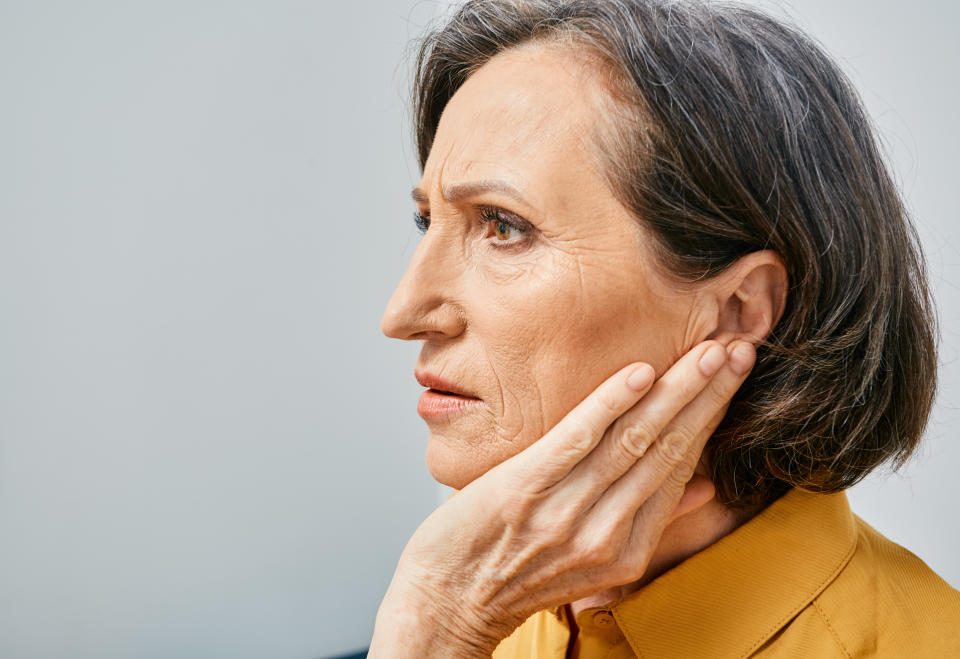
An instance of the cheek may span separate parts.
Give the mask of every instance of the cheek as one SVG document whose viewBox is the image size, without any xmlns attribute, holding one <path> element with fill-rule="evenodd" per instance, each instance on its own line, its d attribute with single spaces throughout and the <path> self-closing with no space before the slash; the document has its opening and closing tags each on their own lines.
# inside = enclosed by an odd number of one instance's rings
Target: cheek
<svg viewBox="0 0 960 659">
<path fill-rule="evenodd" d="M 501 431 L 513 444 L 528 445 L 548 430 L 607 377 L 632 361 L 650 361 L 656 365 L 666 350 L 664 326 L 670 324 L 663 303 L 647 288 L 645 275 L 633 260 L 606 253 L 593 255 L 557 255 L 509 281 L 500 281 L 491 294 L 488 280 L 475 289 L 486 291 L 482 304 L 475 307 L 483 311 L 473 320 L 499 387 L 503 402 L 500 418 Z"/>
<path fill-rule="evenodd" d="M 641 278 L 626 270 L 615 270 L 602 266 L 582 267 L 577 275 L 577 280 L 556 288 L 552 308 L 556 310 L 551 319 L 552 338 L 537 355 L 534 378 L 550 388 L 547 398 L 550 404 L 544 411 L 548 422 L 553 425 L 608 377 L 631 361 L 643 359 L 652 338 L 648 330 L 656 315 Z"/>
<path fill-rule="evenodd" d="M 499 399 L 496 413 L 499 438 L 518 451 L 531 443 L 549 429 L 543 426 L 543 405 L 553 397 L 553 382 L 540 378 L 538 366 L 544 359 L 544 354 L 556 353 L 557 323 L 562 316 L 556 295 L 558 283 L 553 276 L 544 276 L 545 269 L 541 267 L 507 280 L 492 281 L 488 275 L 478 276 L 470 287 L 469 318 L 468 326 L 474 333 L 472 344 L 477 346 L 479 361 L 489 372 L 488 380 L 494 397 Z"/>
</svg>

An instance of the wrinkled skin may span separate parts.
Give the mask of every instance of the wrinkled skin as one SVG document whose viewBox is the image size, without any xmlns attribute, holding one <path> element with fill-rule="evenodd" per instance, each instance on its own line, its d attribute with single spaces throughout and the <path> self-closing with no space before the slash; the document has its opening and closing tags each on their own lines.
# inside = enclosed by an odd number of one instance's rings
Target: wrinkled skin
<svg viewBox="0 0 960 659">
<path fill-rule="evenodd" d="M 682 354 L 716 328 L 717 309 L 695 292 L 685 292 L 654 269 L 647 238 L 629 212 L 614 198 L 591 154 L 590 132 L 594 109 L 581 90 L 593 85 L 591 69 L 577 61 L 558 58 L 555 53 L 527 48 L 498 55 L 468 78 L 446 106 L 419 186 L 428 196 L 418 211 L 430 215 L 430 224 L 382 319 L 383 332 L 393 338 L 425 340 L 416 367 L 457 383 L 485 401 L 481 408 L 446 420 L 429 420 L 428 467 L 437 481 L 458 489 L 539 438 L 604 379 L 629 361 L 644 360 L 661 373 Z M 506 180 L 530 203 L 523 204 L 500 192 L 487 192 L 450 204 L 441 197 L 442 186 L 488 179 Z M 525 233 L 481 223 L 478 206 L 495 205 L 530 222 L 536 229 Z"/>
<path fill-rule="evenodd" d="M 686 285 L 674 280 L 654 262 L 650 237 L 608 189 L 592 140 L 606 115 L 596 72 L 586 60 L 547 47 L 527 46 L 497 55 L 471 75 L 446 106 L 418 187 L 417 206 L 430 224 L 384 313 L 381 330 L 389 337 L 424 342 L 415 370 L 436 374 L 482 400 L 452 417 L 426 419 L 430 432 L 426 463 L 437 481 L 464 491 L 431 514 L 407 545 L 379 612 L 371 656 L 395 656 L 401 646 L 412 656 L 484 656 L 527 615 L 548 604 L 569 603 L 572 612 L 626 595 L 742 524 L 717 500 L 699 455 L 743 377 L 726 370 L 675 418 L 684 431 L 665 431 L 657 442 L 642 411 L 593 428 L 560 423 L 578 404 L 592 406 L 600 386 L 632 361 L 649 363 L 658 379 L 651 405 L 671 405 L 699 378 L 690 367 L 672 370 L 709 338 L 731 348 L 766 337 L 783 312 L 788 284 L 782 260 L 769 249 L 750 253 L 715 278 Z M 607 491 L 609 464 L 630 456 L 633 436 L 654 448 Z M 450 196 L 466 184 L 500 180 L 518 191 L 523 201 L 499 189 Z M 577 446 L 588 432 L 600 443 L 586 456 L 564 449 L 552 455 L 551 429 L 557 446 Z M 547 474 L 569 461 L 578 477 L 549 481 Z M 443 639 L 436 636 L 451 619 L 474 622 Z M 603 556 L 593 570 L 596 553 L 581 550 L 600 539 Z M 671 437 L 686 437 L 683 451 L 673 450 Z M 523 539 L 506 552 L 500 538 Z M 533 484 L 541 481 L 554 483 L 541 492 Z M 606 504 L 590 507 L 605 490 Z"/>
</svg>

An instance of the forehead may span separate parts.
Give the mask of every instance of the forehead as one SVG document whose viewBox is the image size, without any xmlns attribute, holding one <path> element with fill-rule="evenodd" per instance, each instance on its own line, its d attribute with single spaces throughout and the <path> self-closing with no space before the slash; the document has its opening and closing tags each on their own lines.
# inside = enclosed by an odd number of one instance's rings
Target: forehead
<svg viewBox="0 0 960 659">
<path fill-rule="evenodd" d="M 475 71 L 455 93 L 443 111 L 424 171 L 423 183 L 431 186 L 448 183 L 468 176 L 505 175 L 521 186 L 548 177 L 556 180 L 577 170 L 582 177 L 594 122 L 591 98 L 599 92 L 593 68 L 585 58 L 567 53 L 556 47 L 529 46 L 500 53 Z"/>
</svg>

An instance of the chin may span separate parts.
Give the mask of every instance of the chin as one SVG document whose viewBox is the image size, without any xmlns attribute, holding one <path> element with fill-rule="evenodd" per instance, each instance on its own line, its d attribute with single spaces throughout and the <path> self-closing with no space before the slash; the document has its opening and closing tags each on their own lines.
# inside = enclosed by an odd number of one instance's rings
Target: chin
<svg viewBox="0 0 960 659">
<path fill-rule="evenodd" d="M 487 456 L 488 460 L 483 460 L 481 453 L 476 447 L 464 446 L 458 450 L 451 447 L 444 442 L 431 436 L 426 453 L 426 463 L 431 476 L 441 484 L 459 490 L 483 474 L 498 463 L 497 459 Z"/>
</svg>

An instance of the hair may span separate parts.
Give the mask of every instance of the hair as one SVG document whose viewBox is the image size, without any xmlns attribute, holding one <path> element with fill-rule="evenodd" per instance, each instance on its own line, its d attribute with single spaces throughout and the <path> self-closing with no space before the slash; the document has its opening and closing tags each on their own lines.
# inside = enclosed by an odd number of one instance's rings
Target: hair
<svg viewBox="0 0 960 659">
<path fill-rule="evenodd" d="M 784 313 L 769 335 L 757 343 L 756 365 L 735 396 L 704 451 L 720 501 L 737 511 L 759 510 L 793 487 L 829 493 L 848 488 L 884 462 L 899 468 L 921 440 L 936 393 L 938 327 L 917 234 L 878 147 L 872 125 L 850 80 L 815 41 L 798 29 L 742 4 L 655 0 L 468 0 L 419 41 L 413 85 L 413 115 L 418 162 L 423 170 L 444 106 L 470 74 L 500 52 L 527 45 L 545 45 L 594 58 L 607 100 L 594 141 L 607 179 L 616 197 L 652 235 L 658 264 L 679 282 L 695 282 L 717 275 L 749 252 L 772 248 L 783 258 L 790 282 Z"/>
</svg>

